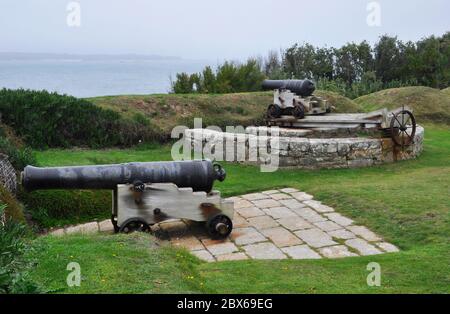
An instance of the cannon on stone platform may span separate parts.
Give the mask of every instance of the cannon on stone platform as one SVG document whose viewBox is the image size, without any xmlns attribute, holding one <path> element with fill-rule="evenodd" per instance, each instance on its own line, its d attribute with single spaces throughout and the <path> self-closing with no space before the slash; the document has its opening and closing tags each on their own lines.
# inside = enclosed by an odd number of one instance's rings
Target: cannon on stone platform
<svg viewBox="0 0 450 314">
<path fill-rule="evenodd" d="M 206 226 L 211 236 L 215 238 L 225 238 L 232 232 L 233 202 L 222 199 L 218 191 L 213 190 L 213 185 L 215 180 L 223 181 L 226 176 L 225 170 L 219 165 L 207 160 L 196 160 L 194 161 L 160 162 L 148 162 L 108 165 L 42 168 L 27 166 L 22 173 L 22 184 L 27 191 L 46 189 L 101 189 L 113 191 L 112 213 L 111 220 L 116 232 L 148 231 L 151 225 L 170 219 L 185 219 L 201 222 L 206 222 Z"/>
<path fill-rule="evenodd" d="M 331 107 L 326 100 L 313 94 L 315 90 L 315 84 L 309 80 L 265 80 L 262 84 L 262 88 L 265 90 L 274 90 L 274 96 L 273 103 L 268 106 L 267 113 L 267 120 L 277 119 L 283 116 L 292 116 L 298 119 L 302 119 L 308 115 L 317 115 L 331 112 Z"/>
</svg>

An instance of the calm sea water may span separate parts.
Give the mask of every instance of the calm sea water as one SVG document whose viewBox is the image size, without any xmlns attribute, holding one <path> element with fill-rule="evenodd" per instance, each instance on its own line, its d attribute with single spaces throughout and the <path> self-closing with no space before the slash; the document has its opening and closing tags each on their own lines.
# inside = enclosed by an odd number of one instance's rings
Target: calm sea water
<svg viewBox="0 0 450 314">
<path fill-rule="evenodd" d="M 88 97 L 109 95 L 167 93 L 170 89 L 170 77 L 175 78 L 177 72 L 186 72 L 190 73 L 199 72 L 206 65 L 211 64 L 206 61 L 176 60 L 110 60 L 106 61 L 60 60 L 0 60 L 0 88 L 21 88 L 54 91 L 80 97 Z"/>
</svg>

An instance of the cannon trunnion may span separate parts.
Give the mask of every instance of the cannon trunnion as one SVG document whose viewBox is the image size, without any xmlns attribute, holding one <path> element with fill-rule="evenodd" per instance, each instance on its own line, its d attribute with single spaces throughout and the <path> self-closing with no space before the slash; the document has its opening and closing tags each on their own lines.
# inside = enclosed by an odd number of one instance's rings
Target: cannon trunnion
<svg viewBox="0 0 450 314">
<path fill-rule="evenodd" d="M 196 160 L 192 161 L 160 162 L 147 162 L 107 165 L 41 168 L 31 166 L 27 166 L 22 173 L 22 184 L 28 191 L 44 189 L 101 189 L 113 191 L 112 212 L 111 220 L 116 232 L 148 231 L 151 225 L 170 219 L 188 219 L 193 221 L 204 222 L 210 235 L 215 238 L 222 238 L 227 236 L 232 232 L 233 202 L 224 200 L 220 196 L 220 192 L 212 190 L 215 180 L 223 181 L 226 176 L 225 170 L 219 165 L 207 160 Z"/>
</svg>

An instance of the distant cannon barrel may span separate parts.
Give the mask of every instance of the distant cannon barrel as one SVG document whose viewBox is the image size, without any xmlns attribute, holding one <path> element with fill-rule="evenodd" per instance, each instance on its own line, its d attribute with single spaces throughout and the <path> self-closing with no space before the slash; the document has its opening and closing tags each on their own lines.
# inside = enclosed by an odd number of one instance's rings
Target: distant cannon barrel
<svg viewBox="0 0 450 314">
<path fill-rule="evenodd" d="M 193 161 L 155 162 L 145 162 L 121 164 L 86 166 L 60 167 L 40 168 L 39 167 L 27 166 L 22 173 L 22 183 L 25 189 L 30 191 L 41 189 L 107 189 L 111 190 L 115 189 L 118 184 L 132 184 L 137 181 L 145 183 L 173 183 L 180 187 L 191 187 L 195 191 L 211 192 L 215 180 L 223 181 L 225 178 L 225 172 L 219 165 L 215 164 L 208 160 L 195 160 Z"/>
<path fill-rule="evenodd" d="M 310 80 L 264 80 L 261 87 L 265 90 L 286 89 L 300 96 L 305 97 L 311 96 L 315 90 L 315 84 Z"/>
</svg>

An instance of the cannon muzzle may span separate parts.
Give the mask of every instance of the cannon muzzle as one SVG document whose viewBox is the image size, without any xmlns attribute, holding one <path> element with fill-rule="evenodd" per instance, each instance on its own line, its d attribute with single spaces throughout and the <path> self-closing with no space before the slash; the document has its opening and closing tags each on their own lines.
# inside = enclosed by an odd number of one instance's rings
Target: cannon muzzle
<svg viewBox="0 0 450 314">
<path fill-rule="evenodd" d="M 265 90 L 286 89 L 302 97 L 307 97 L 312 95 L 315 90 L 315 84 L 310 80 L 264 80 L 261 87 Z"/>
<path fill-rule="evenodd" d="M 22 173 L 22 184 L 27 191 L 42 189 L 97 189 L 114 190 L 118 184 L 132 184 L 137 181 L 145 183 L 173 183 L 180 187 L 190 187 L 195 191 L 211 192 L 215 180 L 224 181 L 226 174 L 224 170 L 219 164 L 214 164 L 208 160 L 196 160 L 194 161 L 156 162 L 145 162 L 121 164 L 63 167 L 38 168 L 40 167 L 27 166 Z"/>
</svg>

